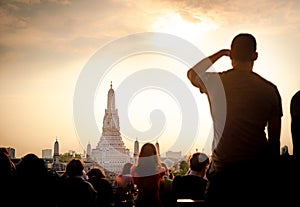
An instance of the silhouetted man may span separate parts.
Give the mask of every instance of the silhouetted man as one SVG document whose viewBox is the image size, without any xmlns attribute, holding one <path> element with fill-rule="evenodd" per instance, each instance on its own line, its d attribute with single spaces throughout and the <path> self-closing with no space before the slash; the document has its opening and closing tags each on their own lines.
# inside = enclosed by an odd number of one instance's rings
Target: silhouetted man
<svg viewBox="0 0 300 207">
<path fill-rule="evenodd" d="M 256 38 L 250 34 L 243 33 L 236 36 L 232 41 L 230 50 L 223 49 L 210 56 L 203 59 L 188 71 L 187 75 L 192 84 L 208 97 L 214 129 L 214 137 L 212 145 L 212 161 L 207 175 L 208 179 L 208 183 L 206 193 L 206 206 L 249 206 L 260 203 L 269 201 L 267 195 L 273 195 L 269 186 L 271 167 L 274 162 L 280 158 L 280 137 L 282 112 L 281 97 L 277 88 L 274 84 L 263 78 L 253 71 L 254 62 L 258 56 L 256 49 Z M 233 68 L 223 72 L 213 72 L 208 70 L 217 60 L 223 56 L 230 57 Z M 267 136 L 264 128 L 267 128 Z"/>
</svg>

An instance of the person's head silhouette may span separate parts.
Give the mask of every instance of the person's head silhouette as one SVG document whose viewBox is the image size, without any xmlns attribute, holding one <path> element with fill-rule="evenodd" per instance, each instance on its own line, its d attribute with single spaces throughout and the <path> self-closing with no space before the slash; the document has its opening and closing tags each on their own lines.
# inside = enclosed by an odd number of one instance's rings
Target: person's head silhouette
<svg viewBox="0 0 300 207">
<path fill-rule="evenodd" d="M 255 37 L 253 35 L 246 33 L 241 33 L 237 35 L 236 35 L 232 41 L 231 46 L 231 50 L 230 57 L 232 60 L 244 62 L 253 61 L 257 59 L 258 55 L 256 51 L 257 47 L 257 45 Z"/>
</svg>

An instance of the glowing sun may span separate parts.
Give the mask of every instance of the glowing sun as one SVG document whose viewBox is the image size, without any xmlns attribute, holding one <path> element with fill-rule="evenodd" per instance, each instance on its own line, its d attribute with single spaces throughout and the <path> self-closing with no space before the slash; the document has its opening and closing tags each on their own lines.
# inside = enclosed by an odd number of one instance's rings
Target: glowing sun
<svg viewBox="0 0 300 207">
<path fill-rule="evenodd" d="M 188 16 L 177 13 L 170 13 L 168 14 L 160 17 L 152 24 L 150 29 L 155 32 L 162 32 L 167 33 L 178 36 L 179 37 L 191 40 L 194 40 L 200 37 L 198 36 L 204 33 L 204 32 L 217 29 L 219 27 L 212 20 L 205 18 L 197 16 Z"/>
</svg>

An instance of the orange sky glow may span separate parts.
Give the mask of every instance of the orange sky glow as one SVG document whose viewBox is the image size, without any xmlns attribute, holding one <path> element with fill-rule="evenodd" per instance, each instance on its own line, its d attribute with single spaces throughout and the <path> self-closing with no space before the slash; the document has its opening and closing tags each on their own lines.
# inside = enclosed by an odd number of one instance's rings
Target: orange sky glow
<svg viewBox="0 0 300 207">
<path fill-rule="evenodd" d="M 300 88 L 300 74 L 297 54 L 300 47 L 300 1 L 283 1 L 224 1 L 224 4 L 219 1 L 189 1 L 155 0 L 139 2 L 130 0 L 119 0 L 103 1 L 93 0 L 81 1 L 63 0 L 49 1 L 19 0 L 1 2 L 0 36 L 0 142 L 1 146 L 16 148 L 17 158 L 31 152 L 41 156 L 42 149 L 53 149 L 55 139 L 59 140 L 61 153 L 73 150 L 82 154 L 89 142 L 95 147 L 100 137 L 94 136 L 79 137 L 74 122 L 73 102 L 75 89 L 81 73 L 86 65 L 101 48 L 122 38 L 133 34 L 147 32 L 158 32 L 170 34 L 183 39 L 196 47 L 206 56 L 224 48 L 229 48 L 232 37 L 241 32 L 251 32 L 257 39 L 259 56 L 254 66 L 254 71 L 277 85 L 282 98 L 283 110 L 281 141 L 282 146 L 287 145 L 292 154 L 292 143 L 290 129 L 290 117 L 289 106 L 291 98 Z M 115 89 L 134 73 L 147 68 L 161 68 L 171 73 L 185 84 L 199 106 L 198 110 L 200 122 L 196 139 L 192 141 L 184 152 L 188 154 L 192 151 L 206 149 L 211 125 L 207 98 L 190 85 L 186 77 L 187 65 L 174 58 L 161 55 L 145 54 L 139 55 L 130 55 L 115 63 L 99 81 L 96 92 L 94 105 L 95 121 L 100 133 L 106 104 L 107 93 L 111 80 Z M 177 147 L 172 148 L 173 138 L 177 136 L 182 125 L 182 113 L 181 102 L 163 90 L 158 92 L 152 89 L 136 95 L 131 101 L 128 117 L 134 127 L 142 131 L 152 126 L 148 119 L 152 110 L 159 108 L 164 114 L 166 121 L 163 132 L 157 137 L 147 139 L 160 142 L 161 151 L 182 151 Z M 222 59 L 214 65 L 216 70 L 225 70 L 231 67 L 228 60 Z M 132 136 L 124 140 L 126 146 L 132 151 L 134 141 L 137 137 Z M 124 104 L 117 98 L 117 108 Z M 150 100 L 161 100 L 160 104 Z M 120 122 L 121 131 L 125 124 Z M 147 138 L 138 137 L 142 141 Z"/>
</svg>

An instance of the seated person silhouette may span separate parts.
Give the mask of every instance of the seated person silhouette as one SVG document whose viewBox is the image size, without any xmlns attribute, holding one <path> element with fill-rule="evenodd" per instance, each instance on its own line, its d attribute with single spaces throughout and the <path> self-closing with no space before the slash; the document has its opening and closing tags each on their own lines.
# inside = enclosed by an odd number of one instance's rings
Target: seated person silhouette
<svg viewBox="0 0 300 207">
<path fill-rule="evenodd" d="M 112 206 L 113 202 L 113 189 L 110 182 L 109 181 L 106 176 L 105 171 L 98 167 L 94 167 L 96 168 L 89 169 L 86 174 L 88 177 L 87 181 L 91 183 L 94 188 L 97 192 L 97 206 L 105 207 L 109 207 Z"/>
<path fill-rule="evenodd" d="M 293 96 L 290 103 L 291 124 L 291 128 L 293 147 L 293 155 L 299 163 L 300 157 L 300 90 L 293 95 Z"/>
<path fill-rule="evenodd" d="M 133 204 L 135 190 L 134 187 L 134 183 L 133 178 L 130 173 L 130 170 L 133 164 L 128 162 L 129 163 L 125 163 L 120 174 L 116 175 L 115 179 L 112 184 L 112 185 L 114 192 L 115 207 L 123 206 L 132 206 Z"/>
<path fill-rule="evenodd" d="M 209 164 L 209 160 L 208 156 L 204 153 L 197 152 L 193 154 L 189 160 L 190 169 L 188 171 L 186 175 L 182 176 L 175 176 L 174 180 L 173 181 L 173 191 L 176 197 L 176 199 L 185 199 L 200 200 L 204 200 L 205 191 L 207 183 L 207 181 L 205 177 L 206 171 L 208 168 Z"/>
<path fill-rule="evenodd" d="M 76 206 L 93 207 L 97 207 L 97 192 L 91 183 L 83 178 L 84 164 L 83 160 L 77 158 L 73 158 L 68 161 L 64 175 L 62 175 L 61 179 L 57 188 L 57 207 Z"/>
</svg>

